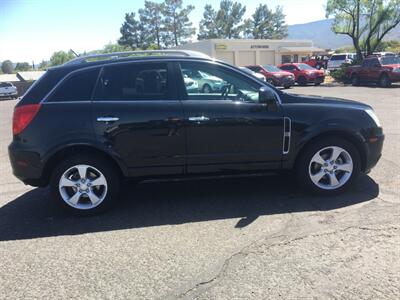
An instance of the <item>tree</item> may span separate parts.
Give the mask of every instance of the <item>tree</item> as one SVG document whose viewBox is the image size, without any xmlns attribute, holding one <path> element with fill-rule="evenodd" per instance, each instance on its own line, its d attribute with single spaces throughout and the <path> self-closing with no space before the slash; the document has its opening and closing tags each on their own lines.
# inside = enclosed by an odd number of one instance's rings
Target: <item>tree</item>
<svg viewBox="0 0 400 300">
<path fill-rule="evenodd" d="M 247 19 L 245 22 L 245 36 L 248 38 L 260 39 L 264 39 L 271 38 L 273 28 L 272 27 L 272 12 L 265 3 L 265 5 L 259 4 L 254 13 L 251 19 Z"/>
<path fill-rule="evenodd" d="M 365 16 L 368 21 L 368 32 L 365 39 L 363 40 L 363 44 L 368 55 L 376 51 L 386 34 L 400 23 L 400 0 L 382 1 L 384 0 L 373 0 L 369 1 L 366 1 L 366 12 Z"/>
<path fill-rule="evenodd" d="M 216 24 L 216 18 L 217 14 L 215 10 L 213 9 L 211 5 L 207 4 L 204 8 L 203 17 L 199 24 L 199 29 L 198 38 L 199 40 L 206 39 L 218 38 L 218 32 Z"/>
<path fill-rule="evenodd" d="M 50 62 L 51 66 L 55 66 L 63 64 L 76 57 L 75 56 L 72 52 L 73 51 L 64 52 L 66 51 L 56 51 L 58 52 L 54 52 L 50 59 Z"/>
<path fill-rule="evenodd" d="M 42 60 L 43 61 L 39 64 L 38 69 L 42 71 L 46 70 L 49 66 L 49 62 Z"/>
<path fill-rule="evenodd" d="M 199 39 L 218 38 L 225 38 L 230 39 L 235 38 L 239 38 L 241 33 L 244 31 L 244 25 L 242 21 L 242 18 L 246 11 L 246 7 L 239 3 L 228 0 L 222 0 L 220 3 L 220 9 L 215 13 L 211 6 L 205 6 L 205 10 L 203 16 L 204 17 L 200 22 L 200 26 Z M 211 31 L 205 26 L 210 23 L 214 23 L 215 29 L 211 27 L 213 31 Z"/>
<path fill-rule="evenodd" d="M 27 71 L 31 69 L 31 67 L 29 63 L 27 62 L 23 62 L 21 63 L 17 63 L 15 69 L 15 71 Z"/>
<path fill-rule="evenodd" d="M 161 49 L 162 47 L 161 43 L 162 33 L 164 30 L 162 22 L 162 13 L 164 4 L 161 4 L 145 0 L 145 6 L 143 9 L 139 9 L 139 17 L 143 27 L 145 45 L 149 45 L 153 43 L 156 43 L 158 49 Z"/>
<path fill-rule="evenodd" d="M 363 48 L 367 55 L 373 53 L 379 46 L 385 36 L 395 27 L 400 23 L 400 0 L 328 0 L 326 10 L 326 17 L 334 17 L 332 28 L 335 33 L 347 35 L 352 39 L 354 47 L 359 57 L 363 57 Z"/>
<path fill-rule="evenodd" d="M 195 29 L 192 25 L 192 23 L 189 19 L 189 14 L 193 11 L 195 7 L 193 5 L 189 5 L 184 8 L 182 6 L 182 0 L 165 0 L 163 5 L 163 9 L 164 21 L 163 19 L 165 33 L 171 32 L 172 36 L 169 34 L 164 34 L 164 41 L 166 46 L 171 46 L 169 45 L 177 46 L 182 43 L 185 43 L 195 33 Z"/>
<path fill-rule="evenodd" d="M 120 29 L 121 36 L 118 42 L 119 45 L 129 47 L 133 49 L 141 48 L 145 48 L 145 34 L 143 25 L 140 21 L 136 20 L 135 13 L 125 13 L 125 20 Z"/>
<path fill-rule="evenodd" d="M 333 16 L 334 17 L 334 21 L 332 25 L 332 30 L 337 34 L 348 35 L 351 39 L 359 57 L 362 57 L 362 52 L 360 44 L 360 40 L 363 30 L 360 30 L 361 2 L 364 0 L 328 0 L 326 10 L 326 18 Z"/>
<path fill-rule="evenodd" d="M 14 69 L 13 64 L 10 60 L 4 60 L 2 64 L 1 69 L 4 74 L 12 74 Z"/>
<path fill-rule="evenodd" d="M 282 39 L 287 37 L 288 35 L 288 27 L 285 20 L 286 16 L 283 12 L 283 8 L 281 6 L 277 6 L 272 16 L 272 27 L 273 29 L 271 38 L 274 39 Z"/>
</svg>

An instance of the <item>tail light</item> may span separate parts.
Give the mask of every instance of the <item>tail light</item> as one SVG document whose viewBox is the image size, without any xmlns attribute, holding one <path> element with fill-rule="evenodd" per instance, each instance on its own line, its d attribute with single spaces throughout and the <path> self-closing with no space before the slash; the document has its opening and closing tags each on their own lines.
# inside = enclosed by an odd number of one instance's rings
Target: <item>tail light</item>
<svg viewBox="0 0 400 300">
<path fill-rule="evenodd" d="M 13 118 L 13 135 L 17 135 L 23 131 L 30 123 L 34 118 L 38 112 L 40 108 L 40 104 L 31 104 L 27 105 L 23 105 L 15 108 Z"/>
</svg>

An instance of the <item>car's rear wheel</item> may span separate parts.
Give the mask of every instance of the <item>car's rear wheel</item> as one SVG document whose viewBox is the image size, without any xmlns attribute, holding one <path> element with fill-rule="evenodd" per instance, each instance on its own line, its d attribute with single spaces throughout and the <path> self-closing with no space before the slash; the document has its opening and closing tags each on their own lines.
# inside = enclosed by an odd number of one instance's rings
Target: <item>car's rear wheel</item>
<svg viewBox="0 0 400 300">
<path fill-rule="evenodd" d="M 52 174 L 50 185 L 53 198 L 64 208 L 76 214 L 85 215 L 96 214 L 110 207 L 117 200 L 119 192 L 119 177 L 114 167 L 105 159 L 99 156 L 77 155 L 66 159 L 56 166 Z"/>
<path fill-rule="evenodd" d="M 359 79 L 357 75 L 355 74 L 354 73 L 351 77 L 351 82 L 353 86 L 358 86 L 359 84 Z"/>
<path fill-rule="evenodd" d="M 306 86 L 307 84 L 307 79 L 304 77 L 299 77 L 298 82 L 298 84 L 302 86 Z"/>
<path fill-rule="evenodd" d="M 382 74 L 379 80 L 379 86 L 385 88 L 389 87 L 391 86 L 391 82 L 389 76 L 387 74 L 383 74 L 383 76 Z"/>
<path fill-rule="evenodd" d="M 361 168 L 359 152 L 353 144 L 344 139 L 336 138 L 327 138 L 314 142 L 306 147 L 298 159 L 296 166 L 296 174 L 298 183 L 308 190 L 323 195 L 335 195 L 347 189 L 356 180 L 360 173 Z"/>
<path fill-rule="evenodd" d="M 291 85 L 284 85 L 284 89 L 290 89 L 291 87 Z"/>
</svg>

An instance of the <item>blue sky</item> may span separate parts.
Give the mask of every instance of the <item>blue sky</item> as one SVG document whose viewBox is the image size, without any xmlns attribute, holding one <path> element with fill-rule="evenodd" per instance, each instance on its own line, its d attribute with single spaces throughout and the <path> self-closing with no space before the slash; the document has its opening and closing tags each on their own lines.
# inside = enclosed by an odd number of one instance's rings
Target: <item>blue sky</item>
<svg viewBox="0 0 400 300">
<path fill-rule="evenodd" d="M 71 48 L 78 52 L 102 48 L 102 46 L 110 42 L 115 42 L 119 37 L 119 32 L 125 13 L 135 11 L 144 6 L 144 0 L 114 0 L 110 1 L 90 0 L 0 0 L 0 61 L 10 59 L 14 62 L 20 61 L 39 62 L 43 59 L 47 61 L 53 52 L 59 50 L 67 50 Z M 283 6 L 288 24 L 296 24 L 319 20 L 324 18 L 324 6 L 327 0 L 284 0 L 252 1 L 238 0 L 246 6 L 246 18 L 252 14 L 259 3 L 266 4 L 272 9 L 277 5 Z M 184 5 L 193 4 L 195 8 L 190 17 L 196 28 L 202 16 L 205 4 L 209 3 L 217 7 L 220 1 L 196 0 L 184 0 Z"/>
</svg>

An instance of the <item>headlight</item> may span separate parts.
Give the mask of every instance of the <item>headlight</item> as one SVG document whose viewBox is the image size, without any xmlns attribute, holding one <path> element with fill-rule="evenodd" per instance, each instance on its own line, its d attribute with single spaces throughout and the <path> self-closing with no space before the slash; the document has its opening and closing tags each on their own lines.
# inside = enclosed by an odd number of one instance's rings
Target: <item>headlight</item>
<svg viewBox="0 0 400 300">
<path fill-rule="evenodd" d="M 372 109 L 366 109 L 365 112 L 372 118 L 376 125 L 376 126 L 381 127 L 380 121 L 379 120 L 375 113 Z"/>
<path fill-rule="evenodd" d="M 397 67 L 393 69 L 392 72 L 399 73 L 400 73 L 400 67 Z"/>
<path fill-rule="evenodd" d="M 280 78 L 284 75 L 278 74 L 274 74 L 273 76 L 277 78 Z"/>
</svg>

